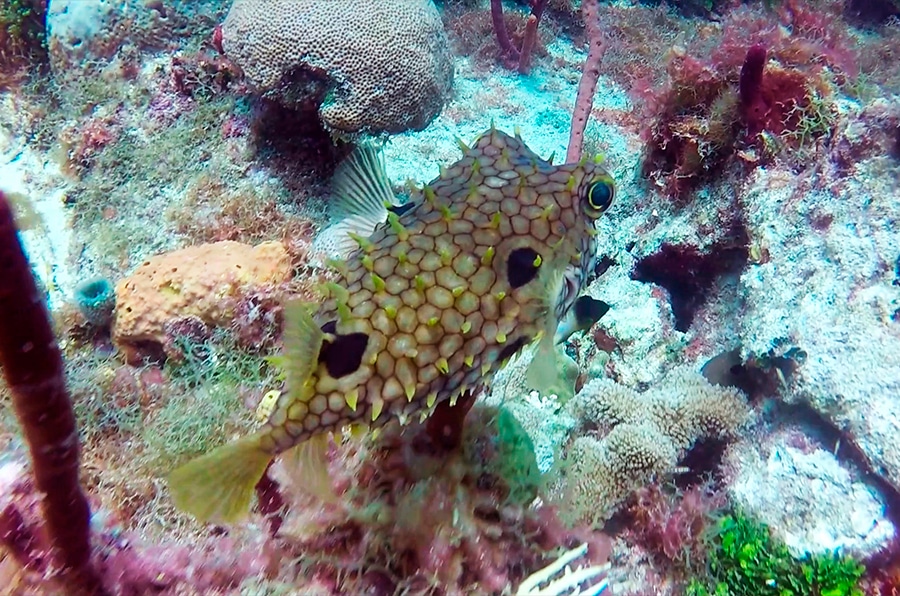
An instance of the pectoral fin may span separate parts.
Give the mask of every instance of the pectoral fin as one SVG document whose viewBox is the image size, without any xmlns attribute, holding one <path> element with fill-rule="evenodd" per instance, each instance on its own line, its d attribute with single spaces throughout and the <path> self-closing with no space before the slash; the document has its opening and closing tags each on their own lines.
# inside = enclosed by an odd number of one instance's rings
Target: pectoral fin
<svg viewBox="0 0 900 596">
<path fill-rule="evenodd" d="M 331 216 L 339 220 L 349 217 L 363 217 L 373 221 L 382 222 L 387 218 L 387 208 L 398 203 L 389 181 L 382 151 L 369 142 L 357 146 L 335 171 L 332 181 L 332 190 L 333 194 Z"/>
<path fill-rule="evenodd" d="M 290 398 L 287 403 L 298 401 L 307 401 L 313 392 L 303 390 L 318 366 L 318 361 L 326 335 L 314 321 L 310 312 L 310 306 L 298 300 L 291 300 L 284 305 L 284 332 L 283 336 L 285 373 L 287 389 Z"/>
</svg>

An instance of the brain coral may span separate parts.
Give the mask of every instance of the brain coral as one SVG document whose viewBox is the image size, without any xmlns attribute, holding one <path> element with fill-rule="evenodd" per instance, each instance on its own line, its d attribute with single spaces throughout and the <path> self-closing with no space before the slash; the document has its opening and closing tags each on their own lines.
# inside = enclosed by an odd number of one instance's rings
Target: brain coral
<svg viewBox="0 0 900 596">
<path fill-rule="evenodd" d="M 446 36 L 438 12 L 431 0 L 235 0 L 222 26 L 222 46 L 227 56 L 242 68 L 248 82 L 259 91 L 275 97 L 287 104 L 299 105 L 311 101 L 319 105 L 320 120 L 332 131 L 351 133 L 395 133 L 410 129 L 422 129 L 439 113 L 452 85 L 453 67 Z"/>
</svg>

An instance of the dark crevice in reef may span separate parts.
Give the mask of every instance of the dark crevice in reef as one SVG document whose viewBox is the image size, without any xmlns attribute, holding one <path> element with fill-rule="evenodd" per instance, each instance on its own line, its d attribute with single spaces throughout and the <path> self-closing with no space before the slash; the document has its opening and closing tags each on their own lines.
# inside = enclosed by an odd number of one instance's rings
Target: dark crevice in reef
<svg viewBox="0 0 900 596">
<path fill-rule="evenodd" d="M 712 479 L 718 480 L 719 472 L 728 442 L 721 439 L 709 438 L 699 440 L 690 448 L 679 463 L 679 467 L 684 468 L 685 472 L 676 475 L 673 480 L 676 487 L 685 490 L 693 486 L 701 485 Z"/>
<path fill-rule="evenodd" d="M 862 25 L 873 25 L 878 26 L 886 24 L 893 18 L 900 17 L 900 5 L 894 0 L 848 0 L 845 10 L 848 17 L 853 20 Z"/>
<path fill-rule="evenodd" d="M 637 262 L 630 278 L 635 280 L 659 285 L 668 291 L 677 330 L 683 332 L 688 330 L 696 314 L 719 279 L 726 275 L 739 273 L 747 263 L 749 238 L 743 225 L 737 223 L 726 237 L 713 244 L 704 253 L 694 245 L 664 243 L 657 252 L 644 257 Z"/>
<path fill-rule="evenodd" d="M 721 467 L 728 441 L 715 439 L 704 439 L 697 442 L 678 463 L 679 473 L 673 475 L 670 482 L 668 478 L 656 480 L 665 493 L 674 490 L 674 494 L 683 494 L 695 487 L 702 487 L 709 492 L 720 493 L 726 489 L 726 482 L 721 472 Z M 603 526 L 601 530 L 610 535 L 620 535 L 635 526 L 634 510 L 627 505 L 618 509 Z M 636 492 L 632 492 L 628 502 L 633 502 Z"/>
<path fill-rule="evenodd" d="M 707 361 L 700 371 L 708 382 L 714 385 L 734 387 L 742 391 L 750 403 L 756 405 L 766 398 L 772 398 L 777 396 L 785 379 L 790 379 L 796 372 L 805 357 L 805 352 L 796 347 L 789 348 L 784 354 L 777 354 L 774 349 L 766 354 L 752 357 L 745 362 L 741 356 L 741 348 L 740 346 L 721 353 Z"/>
<path fill-rule="evenodd" d="M 595 280 L 607 272 L 613 266 L 617 265 L 617 261 L 608 255 L 604 255 L 599 257 L 593 269 L 589 274 L 586 282 L 585 287 L 589 285 Z"/>
<path fill-rule="evenodd" d="M 283 178 L 292 191 L 300 192 L 306 190 L 305 185 L 323 183 L 330 179 L 336 166 L 352 149 L 352 145 L 335 141 L 321 123 L 315 106 L 304 106 L 294 109 L 269 99 L 259 99 L 254 102 L 251 123 L 257 151 L 257 159 Z"/>
</svg>

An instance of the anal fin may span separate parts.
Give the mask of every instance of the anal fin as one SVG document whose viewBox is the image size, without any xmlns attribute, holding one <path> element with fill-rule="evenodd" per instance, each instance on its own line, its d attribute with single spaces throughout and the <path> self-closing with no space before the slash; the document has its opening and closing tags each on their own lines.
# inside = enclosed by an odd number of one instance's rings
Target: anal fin
<svg viewBox="0 0 900 596">
<path fill-rule="evenodd" d="M 329 473 L 327 453 L 332 439 L 330 433 L 322 433 L 312 437 L 308 440 L 295 446 L 283 454 L 283 462 L 287 473 L 295 487 L 328 503 L 335 503 L 339 501 L 332 487 L 332 480 Z"/>
</svg>

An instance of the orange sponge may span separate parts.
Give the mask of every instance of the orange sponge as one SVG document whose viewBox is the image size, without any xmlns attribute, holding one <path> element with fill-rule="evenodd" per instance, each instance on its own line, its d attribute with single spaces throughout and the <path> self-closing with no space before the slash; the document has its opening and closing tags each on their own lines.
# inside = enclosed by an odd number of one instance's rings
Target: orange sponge
<svg viewBox="0 0 900 596">
<path fill-rule="evenodd" d="M 231 241 L 225 241 L 191 247 L 152 257 L 137 268 L 132 275 L 120 281 L 116 287 L 116 310 L 112 333 L 114 343 L 124 351 L 129 361 L 138 361 L 143 356 L 142 349 L 149 344 L 161 345 L 165 338 L 165 324 L 176 318 L 194 316 L 213 326 L 228 324 L 231 317 L 228 306 L 235 298 L 251 291 L 284 283 L 290 279 L 292 269 L 289 256 L 282 242 L 266 242 L 255 247 Z"/>
</svg>

